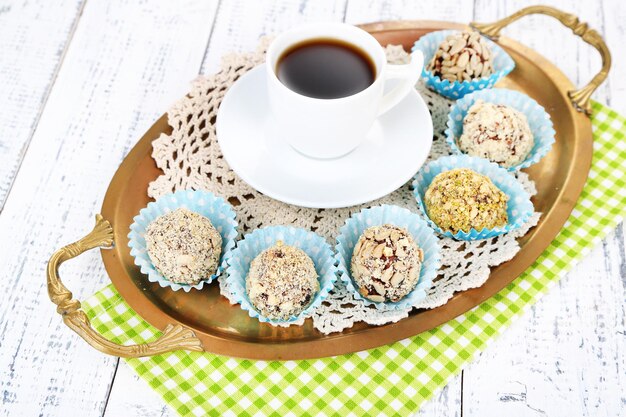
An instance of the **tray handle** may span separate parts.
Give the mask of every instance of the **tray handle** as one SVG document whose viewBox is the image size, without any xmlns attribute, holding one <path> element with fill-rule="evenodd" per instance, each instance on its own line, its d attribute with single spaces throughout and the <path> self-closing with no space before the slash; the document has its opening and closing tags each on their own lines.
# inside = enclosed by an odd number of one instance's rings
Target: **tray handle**
<svg viewBox="0 0 626 417">
<path fill-rule="evenodd" d="M 56 251 L 50 258 L 47 268 L 47 278 L 48 294 L 53 303 L 57 305 L 57 311 L 62 317 L 65 324 L 73 330 L 93 347 L 104 353 L 125 358 L 134 358 L 155 355 L 177 350 L 203 351 L 201 343 L 191 330 L 187 329 L 180 325 L 168 325 L 157 340 L 147 343 L 135 345 L 122 345 L 114 343 L 104 338 L 91 327 L 90 320 L 81 308 L 81 302 L 72 298 L 72 294 L 64 285 L 59 276 L 59 268 L 61 264 L 91 249 L 98 247 L 109 248 L 113 246 L 113 230 L 109 222 L 105 220 L 99 213 L 96 217 L 96 223 L 92 231 L 83 238 Z"/>
<path fill-rule="evenodd" d="M 588 27 L 587 23 L 582 22 L 573 14 L 567 13 L 553 7 L 541 5 L 537 5 L 524 8 L 509 16 L 492 23 L 483 23 L 471 22 L 470 26 L 489 38 L 493 40 L 497 40 L 502 29 L 522 17 L 533 14 L 541 14 L 551 16 L 557 19 L 565 26 L 572 29 L 573 33 L 595 48 L 600 54 L 602 61 L 602 68 L 592 79 L 587 85 L 580 89 L 568 91 L 568 95 L 573 105 L 577 111 L 583 112 L 590 117 L 591 114 L 590 97 L 595 90 L 603 83 L 607 76 L 611 65 L 611 54 L 605 42 L 597 31 Z"/>
</svg>

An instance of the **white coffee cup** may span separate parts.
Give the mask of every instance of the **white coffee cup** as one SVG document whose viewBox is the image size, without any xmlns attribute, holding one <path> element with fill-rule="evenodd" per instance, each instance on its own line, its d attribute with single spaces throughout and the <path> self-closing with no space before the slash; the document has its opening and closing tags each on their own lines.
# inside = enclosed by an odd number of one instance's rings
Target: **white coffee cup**
<svg viewBox="0 0 626 417">
<path fill-rule="evenodd" d="M 352 151 L 366 139 L 368 132 L 378 117 L 400 103 L 414 86 L 421 74 L 423 63 L 423 55 L 418 51 L 411 53 L 411 63 L 404 65 L 393 65 L 387 63 L 384 50 L 375 38 L 368 33 L 354 26 L 341 23 L 315 23 L 297 27 L 282 34 L 273 40 L 267 52 L 266 59 L 267 86 L 272 118 L 272 130 L 299 152 L 310 157 L 328 159 L 342 156 Z M 305 96 L 291 90 L 280 81 L 277 75 L 277 63 L 283 52 L 291 46 L 306 40 L 328 38 L 341 40 L 357 47 L 370 57 L 375 66 L 376 73 L 374 82 L 367 88 L 355 94 L 345 97 L 333 99 L 322 99 Z M 398 78 L 397 85 L 389 92 L 384 94 L 385 81 Z"/>
</svg>

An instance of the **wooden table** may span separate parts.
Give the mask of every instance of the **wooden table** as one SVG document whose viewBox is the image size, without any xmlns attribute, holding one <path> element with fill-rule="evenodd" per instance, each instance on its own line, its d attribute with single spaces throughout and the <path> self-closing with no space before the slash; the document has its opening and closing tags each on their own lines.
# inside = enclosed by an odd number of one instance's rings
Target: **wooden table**
<svg viewBox="0 0 626 417">
<path fill-rule="evenodd" d="M 222 53 L 254 49 L 260 35 L 275 33 L 304 21 L 329 20 L 356 23 L 390 19 L 436 19 L 462 22 L 495 20 L 529 4 L 520 0 L 476 0 L 366 1 L 354 0 L 280 1 L 182 0 L 177 1 L 73 0 L 10 0 L 0 3 L 0 269 L 4 287 L 0 303 L 0 416 L 171 416 L 175 415 L 123 362 L 93 350 L 62 324 L 45 292 L 45 263 L 53 250 L 83 235 L 91 226 L 110 179 L 125 154 L 151 123 L 184 93 L 195 75 L 215 71 Z M 424 416 L 626 416 L 626 258 L 623 224 L 542 299 L 417 414 Z M 608 80 L 594 96 L 626 115 L 626 83 L 623 52 L 626 39 L 626 6 L 619 0 L 575 2 L 556 0 L 545 2 L 572 12 L 603 34 L 613 52 L 614 65 Z M 600 68 L 597 53 L 548 17 L 536 17 L 513 25 L 504 33 L 534 47 L 558 65 L 579 86 Z M 82 299 L 109 282 L 96 250 L 64 266 L 64 277 Z"/>
</svg>

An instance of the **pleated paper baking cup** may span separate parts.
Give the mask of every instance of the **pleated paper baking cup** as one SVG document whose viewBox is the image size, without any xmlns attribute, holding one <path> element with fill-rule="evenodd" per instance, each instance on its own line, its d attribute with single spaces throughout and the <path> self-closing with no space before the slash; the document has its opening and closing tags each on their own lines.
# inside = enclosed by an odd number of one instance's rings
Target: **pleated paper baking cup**
<svg viewBox="0 0 626 417">
<path fill-rule="evenodd" d="M 444 236 L 460 240 L 476 240 L 489 238 L 507 233 L 520 227 L 529 220 L 535 209 L 530 200 L 530 196 L 512 174 L 495 164 L 484 159 L 462 155 L 453 155 L 451 156 L 443 157 L 431 162 L 421 169 L 415 177 L 413 182 L 414 194 L 420 209 L 429 225 L 436 231 Z M 489 177 L 496 187 L 506 194 L 509 198 L 507 205 L 508 223 L 503 226 L 490 229 L 486 228 L 479 231 L 473 228 L 468 232 L 460 231 L 453 235 L 450 231 L 444 231 L 428 217 L 424 201 L 424 196 L 433 179 L 439 174 L 456 168 L 468 168 L 478 173 Z"/>
<path fill-rule="evenodd" d="M 392 205 L 382 205 L 363 210 L 351 216 L 340 229 L 339 235 L 336 240 L 336 246 L 335 257 L 337 261 L 341 279 L 356 298 L 362 300 L 365 304 L 374 306 L 378 309 L 387 308 L 402 310 L 415 306 L 426 297 L 426 292 L 432 285 L 432 281 L 436 277 L 440 262 L 440 248 L 438 240 L 433 231 L 423 219 L 416 213 L 404 208 Z M 364 297 L 358 292 L 358 286 L 352 277 L 350 265 L 354 248 L 359 238 L 368 227 L 390 224 L 407 229 L 417 244 L 424 251 L 424 257 L 421 267 L 418 282 L 414 289 L 402 299 L 396 302 L 375 302 Z"/>
<path fill-rule="evenodd" d="M 337 269 L 334 263 L 332 247 L 321 237 L 315 233 L 304 229 L 285 226 L 271 226 L 256 230 L 246 235 L 243 240 L 239 241 L 236 248 L 230 253 L 227 260 L 228 266 L 226 271 L 227 279 L 235 300 L 250 317 L 256 318 L 260 321 L 275 324 L 283 324 L 294 323 L 302 318 L 307 317 L 327 298 L 337 279 Z M 250 263 L 263 251 L 274 245 L 280 240 L 286 245 L 297 247 L 305 252 L 313 261 L 319 280 L 320 288 L 307 308 L 297 315 L 292 316 L 285 320 L 277 320 L 263 316 L 253 305 L 246 292 L 246 280 L 250 267 Z"/>
<path fill-rule="evenodd" d="M 226 267 L 226 258 L 228 253 L 235 245 L 235 240 L 238 233 L 235 213 L 230 204 L 220 197 L 205 191 L 185 190 L 163 196 L 156 201 L 150 203 L 135 216 L 128 235 L 131 254 L 134 258 L 134 263 L 140 267 L 142 273 L 147 275 L 150 282 L 158 282 L 161 287 L 169 287 L 176 292 L 181 289 L 188 293 L 191 289 L 201 290 L 204 285 L 212 282 Z M 185 208 L 209 219 L 222 238 L 222 248 L 219 265 L 216 273 L 194 285 L 172 282 L 162 275 L 154 266 L 147 252 L 145 234 L 147 226 L 157 218 L 179 208 Z"/>
<path fill-rule="evenodd" d="M 540 161 L 551 149 L 555 141 L 555 131 L 550 117 L 543 107 L 534 100 L 526 95 L 517 91 L 496 88 L 488 90 L 479 91 L 468 95 L 459 100 L 452 106 L 449 114 L 445 133 L 447 142 L 455 154 L 464 154 L 458 147 L 458 141 L 463 132 L 463 121 L 470 107 L 479 99 L 489 103 L 506 105 L 524 114 L 527 120 L 534 139 L 533 148 L 524 161 L 511 167 L 502 167 L 510 171 L 514 171 L 528 167 Z"/>
<path fill-rule="evenodd" d="M 427 85 L 441 95 L 453 99 L 458 99 L 470 93 L 481 90 L 493 87 L 494 84 L 513 70 L 515 66 L 513 59 L 498 45 L 489 39 L 484 37 L 483 38 L 490 47 L 493 58 L 493 67 L 494 71 L 490 76 L 468 81 L 458 82 L 460 81 L 451 82 L 434 75 L 427 67 L 435 54 L 440 44 L 444 41 L 447 36 L 460 32 L 457 30 L 443 30 L 428 33 L 415 42 L 412 51 L 417 50 L 423 51 L 424 59 L 424 67 L 422 73 L 422 77 L 425 81 Z"/>
</svg>

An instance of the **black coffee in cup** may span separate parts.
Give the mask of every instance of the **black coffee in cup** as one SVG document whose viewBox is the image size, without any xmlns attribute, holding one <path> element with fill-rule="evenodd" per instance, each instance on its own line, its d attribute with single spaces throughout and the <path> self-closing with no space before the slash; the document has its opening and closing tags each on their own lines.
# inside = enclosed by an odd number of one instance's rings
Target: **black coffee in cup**
<svg viewBox="0 0 626 417">
<path fill-rule="evenodd" d="M 336 39 L 317 38 L 319 39 L 310 39 L 293 45 L 282 53 L 277 62 L 276 73 L 280 81 L 291 90 L 305 96 L 322 99 L 332 99 L 346 97 L 357 93 L 369 87 L 374 81 L 376 77 L 376 70 L 372 59 L 363 51 L 355 45 Z"/>
</svg>

